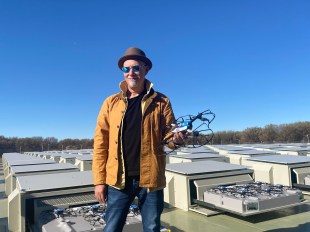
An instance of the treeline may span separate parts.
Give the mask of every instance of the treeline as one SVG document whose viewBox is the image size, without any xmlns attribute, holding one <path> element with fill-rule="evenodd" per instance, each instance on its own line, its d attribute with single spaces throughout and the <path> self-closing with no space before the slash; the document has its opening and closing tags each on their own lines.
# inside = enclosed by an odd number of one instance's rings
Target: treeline
<svg viewBox="0 0 310 232">
<path fill-rule="evenodd" d="M 236 144 L 241 143 L 239 144 L 250 143 L 294 143 L 298 142 L 303 143 L 309 143 L 310 131 L 310 122 L 306 121 L 307 122 L 298 122 L 289 124 L 285 124 L 277 125 L 271 124 L 267 125 L 263 128 L 258 127 L 254 127 L 248 128 L 240 132 L 238 131 L 223 131 L 214 133 L 214 136 L 212 142 L 214 144 Z"/>
<path fill-rule="evenodd" d="M 7 138 L 3 136 L 0 136 L 0 154 L 11 152 L 18 152 L 20 153 L 30 151 L 38 151 L 61 150 L 65 150 L 88 149 L 93 149 L 93 139 L 68 139 L 58 140 L 57 138 L 51 137 L 44 138 L 42 137 L 37 137 L 21 138 L 13 137 Z"/>
<path fill-rule="evenodd" d="M 295 122 L 297 123 L 276 125 L 270 124 L 263 128 L 255 127 L 248 128 L 242 131 L 223 131 L 215 132 L 211 144 L 228 144 L 261 143 L 294 143 L 298 142 L 305 143 L 309 143 L 310 131 L 310 122 Z M 93 139 L 67 139 L 59 140 L 53 137 L 46 137 L 48 138 L 39 137 L 21 138 L 13 137 L 7 138 L 3 136 L 0 136 L 0 154 L 7 152 L 15 152 L 38 151 L 84 149 L 93 149 Z M 205 141 L 200 141 L 199 144 L 205 144 Z"/>
</svg>

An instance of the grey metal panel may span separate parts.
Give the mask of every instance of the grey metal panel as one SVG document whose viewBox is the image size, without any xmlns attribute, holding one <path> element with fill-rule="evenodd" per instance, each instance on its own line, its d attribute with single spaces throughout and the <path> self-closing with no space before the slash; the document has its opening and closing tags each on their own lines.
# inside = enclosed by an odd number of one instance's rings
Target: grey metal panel
<svg viewBox="0 0 310 232">
<path fill-rule="evenodd" d="M 188 154 L 172 155 L 169 156 L 174 157 L 188 159 L 194 159 L 211 158 L 219 158 L 223 157 L 224 158 L 225 156 L 214 153 L 193 153 Z"/>
<path fill-rule="evenodd" d="M 245 166 L 226 163 L 222 162 L 214 161 L 198 161 L 200 162 L 181 163 L 177 163 L 167 164 L 166 166 L 166 170 L 169 171 L 186 175 L 190 175 L 207 173 L 222 172 L 232 171 L 241 170 L 245 170 L 249 169 Z"/>
<path fill-rule="evenodd" d="M 291 164 L 306 163 L 310 163 L 310 157 L 304 156 L 299 156 L 281 155 L 270 155 L 272 156 L 268 156 L 252 157 L 247 159 L 249 160 L 261 162 L 273 163 L 282 164 Z"/>
<path fill-rule="evenodd" d="M 20 166 L 29 165 L 50 164 L 57 163 L 53 160 L 39 159 L 35 158 L 37 159 L 25 160 L 15 160 L 10 162 L 9 165 L 12 166 Z"/>
<path fill-rule="evenodd" d="M 276 153 L 272 151 L 268 151 L 258 150 L 251 149 L 253 150 L 247 150 L 235 151 L 231 151 L 227 154 L 232 154 L 247 155 L 260 155 L 269 154 L 273 155 L 272 154 L 276 155 Z"/>
<path fill-rule="evenodd" d="M 248 144 L 248 146 L 255 148 L 262 148 L 269 149 L 277 147 L 284 147 L 278 144 Z"/>
<path fill-rule="evenodd" d="M 23 176 L 17 177 L 17 181 L 19 184 L 20 188 L 28 192 L 38 191 L 45 190 L 50 190 L 63 188 L 78 187 L 80 188 L 84 186 L 93 186 L 93 180 L 92 171 L 85 171 L 83 172 L 69 172 L 63 173 L 47 174 L 41 175 Z"/>
<path fill-rule="evenodd" d="M 60 153 L 50 153 L 50 155 L 49 153 L 50 157 L 60 157 L 64 154 Z"/>
<path fill-rule="evenodd" d="M 82 155 L 80 155 L 76 153 L 74 154 L 61 154 L 61 157 L 65 159 L 72 158 L 80 157 Z"/>
<path fill-rule="evenodd" d="M 178 149 L 178 151 L 192 153 L 211 152 L 211 153 L 215 152 L 207 147 L 202 146 L 200 147 L 195 148 L 187 147 L 182 147 Z"/>
<path fill-rule="evenodd" d="M 15 157 L 18 157 L 24 154 L 18 153 L 3 153 L 2 158 L 3 160 L 8 161 L 6 160 L 11 159 Z M 27 156 L 26 154 L 25 156 Z"/>
<path fill-rule="evenodd" d="M 82 155 L 77 157 L 76 156 L 76 160 L 84 161 L 88 161 L 93 160 L 93 155 Z"/>
<path fill-rule="evenodd" d="M 20 166 L 15 166 L 11 167 L 11 173 L 14 175 L 23 173 L 38 172 L 63 170 L 76 169 L 77 169 L 77 167 L 71 164 L 65 163 L 61 164 L 57 163 L 53 164 L 46 164 L 38 165 Z"/>
<path fill-rule="evenodd" d="M 279 147 L 277 148 L 273 148 L 273 150 L 282 151 L 310 151 L 310 149 L 306 148 L 296 147 Z"/>
<path fill-rule="evenodd" d="M 5 158 L 8 163 L 14 160 L 14 161 L 19 160 L 29 160 L 38 159 L 38 158 L 31 156 L 23 154 L 16 154 L 18 153 L 14 154 L 6 155 Z"/>
<path fill-rule="evenodd" d="M 216 148 L 222 150 L 231 151 L 235 151 L 248 150 L 248 148 L 241 147 L 241 146 L 225 145 L 212 145 Z"/>
</svg>

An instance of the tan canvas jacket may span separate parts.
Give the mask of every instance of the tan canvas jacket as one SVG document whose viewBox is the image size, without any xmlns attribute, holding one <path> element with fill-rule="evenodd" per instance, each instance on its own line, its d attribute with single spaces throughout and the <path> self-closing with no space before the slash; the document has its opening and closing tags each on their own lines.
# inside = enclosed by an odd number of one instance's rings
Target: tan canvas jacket
<svg viewBox="0 0 310 232">
<path fill-rule="evenodd" d="M 141 152 L 140 153 L 140 186 L 152 189 L 164 188 L 166 184 L 165 173 L 166 158 L 162 142 L 166 138 L 172 133 L 170 126 L 175 120 L 170 101 L 167 97 L 160 93 L 156 92 L 152 89 L 152 83 L 145 79 L 147 90 L 147 94 L 143 97 L 142 102 Z M 120 189 L 124 188 L 125 184 L 125 179 L 124 160 L 122 152 L 121 135 L 122 137 L 122 123 L 127 105 L 127 99 L 126 95 L 127 85 L 125 81 L 121 81 L 120 86 L 121 92 L 117 94 L 112 95 L 105 100 L 102 106 L 98 116 L 94 139 L 93 169 L 94 185 L 103 184 L 107 184 Z M 174 144 L 169 144 L 170 149 Z"/>
</svg>

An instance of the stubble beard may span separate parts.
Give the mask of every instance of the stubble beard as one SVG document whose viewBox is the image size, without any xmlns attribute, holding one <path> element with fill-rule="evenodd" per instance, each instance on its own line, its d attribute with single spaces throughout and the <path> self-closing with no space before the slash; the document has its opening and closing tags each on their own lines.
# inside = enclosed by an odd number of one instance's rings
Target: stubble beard
<svg viewBox="0 0 310 232">
<path fill-rule="evenodd" d="M 139 86 L 140 80 L 138 79 L 134 79 L 132 80 L 128 80 L 127 85 L 128 83 L 128 86 L 132 89 L 137 89 Z"/>
</svg>

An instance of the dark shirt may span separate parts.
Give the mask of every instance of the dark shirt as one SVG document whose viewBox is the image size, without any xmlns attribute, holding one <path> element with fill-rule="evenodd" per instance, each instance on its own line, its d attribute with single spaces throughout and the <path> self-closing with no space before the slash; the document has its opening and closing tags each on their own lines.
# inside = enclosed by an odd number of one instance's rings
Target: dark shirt
<svg viewBox="0 0 310 232">
<path fill-rule="evenodd" d="M 142 114 L 141 103 L 142 99 L 145 94 L 144 90 L 139 96 L 129 99 L 128 100 L 128 104 L 126 112 L 123 123 L 123 135 L 122 139 L 124 159 L 125 163 L 126 176 L 135 176 L 135 177 L 140 175 L 140 160 L 141 138 L 141 132 Z"/>
</svg>

